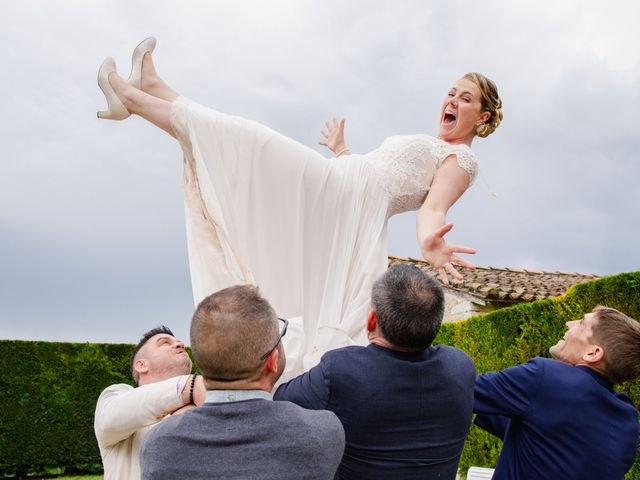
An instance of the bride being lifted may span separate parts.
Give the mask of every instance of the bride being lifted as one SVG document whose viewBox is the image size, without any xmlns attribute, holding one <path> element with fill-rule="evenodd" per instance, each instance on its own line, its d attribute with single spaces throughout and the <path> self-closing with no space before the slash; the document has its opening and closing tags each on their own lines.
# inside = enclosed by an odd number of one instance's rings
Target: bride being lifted
<svg viewBox="0 0 640 480">
<path fill-rule="evenodd" d="M 97 113 L 100 118 L 121 120 L 135 113 L 178 139 L 184 154 L 184 190 L 189 258 L 194 299 L 196 303 L 214 291 L 237 283 L 256 283 L 280 315 L 290 319 L 289 334 L 284 338 L 288 378 L 313 366 L 326 350 L 366 342 L 365 319 L 372 283 L 387 266 L 387 221 L 392 215 L 417 208 L 417 238 L 423 257 L 438 270 L 445 284 L 449 275 L 462 279 L 455 265 L 474 267 L 458 253 L 476 253 L 473 249 L 447 243 L 445 236 L 453 226 L 445 222 L 446 213 L 472 183 L 478 170 L 475 156 L 469 148 L 475 136 L 487 137 L 502 121 L 502 105 L 495 84 L 480 73 L 468 73 L 455 82 L 442 102 L 439 135 L 400 135 L 387 138 L 380 147 L 364 155 L 349 153 L 343 141 L 344 122 L 327 124 L 326 145 L 342 158 L 327 159 L 313 150 L 254 121 L 220 113 L 197 104 L 178 94 L 157 75 L 151 54 L 157 41 L 149 37 L 134 49 L 131 74 L 127 81 L 117 75 L 114 59 L 107 58 L 99 69 L 98 82 L 108 102 L 108 110 Z"/>
</svg>

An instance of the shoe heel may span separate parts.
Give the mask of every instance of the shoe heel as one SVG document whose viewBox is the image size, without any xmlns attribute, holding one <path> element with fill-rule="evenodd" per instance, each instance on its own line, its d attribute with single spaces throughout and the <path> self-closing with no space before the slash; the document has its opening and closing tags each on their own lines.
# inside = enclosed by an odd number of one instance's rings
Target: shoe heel
<svg viewBox="0 0 640 480">
<path fill-rule="evenodd" d="M 107 101 L 107 111 L 98 111 L 97 117 L 101 119 L 122 120 L 130 116 L 130 113 L 122 103 L 113 89 L 108 80 L 109 74 L 117 71 L 115 62 L 113 58 L 109 57 L 101 64 L 98 74 L 98 84 L 104 95 Z"/>
<path fill-rule="evenodd" d="M 147 52 L 151 53 L 154 51 L 157 41 L 155 37 L 148 37 L 138 44 L 134 50 L 132 56 L 132 63 L 131 72 L 128 80 L 129 84 L 140 90 L 141 88 L 142 65 L 144 56 Z"/>
</svg>

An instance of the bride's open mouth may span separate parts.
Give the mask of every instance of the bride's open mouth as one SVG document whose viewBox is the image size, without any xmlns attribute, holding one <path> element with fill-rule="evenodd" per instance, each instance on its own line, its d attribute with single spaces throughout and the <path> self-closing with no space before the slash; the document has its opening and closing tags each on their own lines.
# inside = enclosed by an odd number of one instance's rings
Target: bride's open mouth
<svg viewBox="0 0 640 480">
<path fill-rule="evenodd" d="M 442 123 L 443 124 L 449 126 L 455 123 L 456 119 L 456 115 L 452 112 L 448 111 L 445 111 L 443 116 Z"/>
</svg>

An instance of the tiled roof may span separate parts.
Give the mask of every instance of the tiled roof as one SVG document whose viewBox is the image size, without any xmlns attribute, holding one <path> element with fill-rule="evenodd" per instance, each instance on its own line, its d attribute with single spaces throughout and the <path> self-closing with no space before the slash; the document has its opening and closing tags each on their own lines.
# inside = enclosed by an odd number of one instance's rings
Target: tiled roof
<svg viewBox="0 0 640 480">
<path fill-rule="evenodd" d="M 514 302 L 531 301 L 539 300 L 562 295 L 574 284 L 598 278 L 596 275 L 580 273 L 560 272 L 546 272 L 528 269 L 499 268 L 489 267 L 478 267 L 474 270 L 456 266 L 457 270 L 464 276 L 464 282 L 458 282 L 454 279 L 447 288 L 457 291 L 488 301 Z M 415 259 L 389 256 L 389 264 L 400 262 L 409 262 L 418 266 L 426 272 L 440 281 L 437 270 L 424 261 Z"/>
</svg>

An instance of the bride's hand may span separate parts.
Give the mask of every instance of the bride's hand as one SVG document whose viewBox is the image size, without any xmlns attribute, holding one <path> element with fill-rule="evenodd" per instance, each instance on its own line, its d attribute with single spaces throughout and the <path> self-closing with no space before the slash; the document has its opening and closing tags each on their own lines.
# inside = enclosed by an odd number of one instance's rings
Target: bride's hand
<svg viewBox="0 0 640 480">
<path fill-rule="evenodd" d="M 344 136 L 344 131 L 345 119 L 342 119 L 338 122 L 335 116 L 331 122 L 325 122 L 325 127 L 327 127 L 320 132 L 326 139 L 318 142 L 319 144 L 327 147 L 337 156 L 349 151 L 345 143 Z"/>
<path fill-rule="evenodd" d="M 438 270 L 439 275 L 442 281 L 445 285 L 449 285 L 448 273 L 461 282 L 464 278 L 456 269 L 454 265 L 464 266 L 473 270 L 476 266 L 454 254 L 459 253 L 476 254 L 475 250 L 471 248 L 447 243 L 443 237 L 452 229 L 453 224 L 446 224 L 441 227 L 425 238 L 422 247 L 422 253 L 426 261 L 431 265 Z"/>
</svg>

